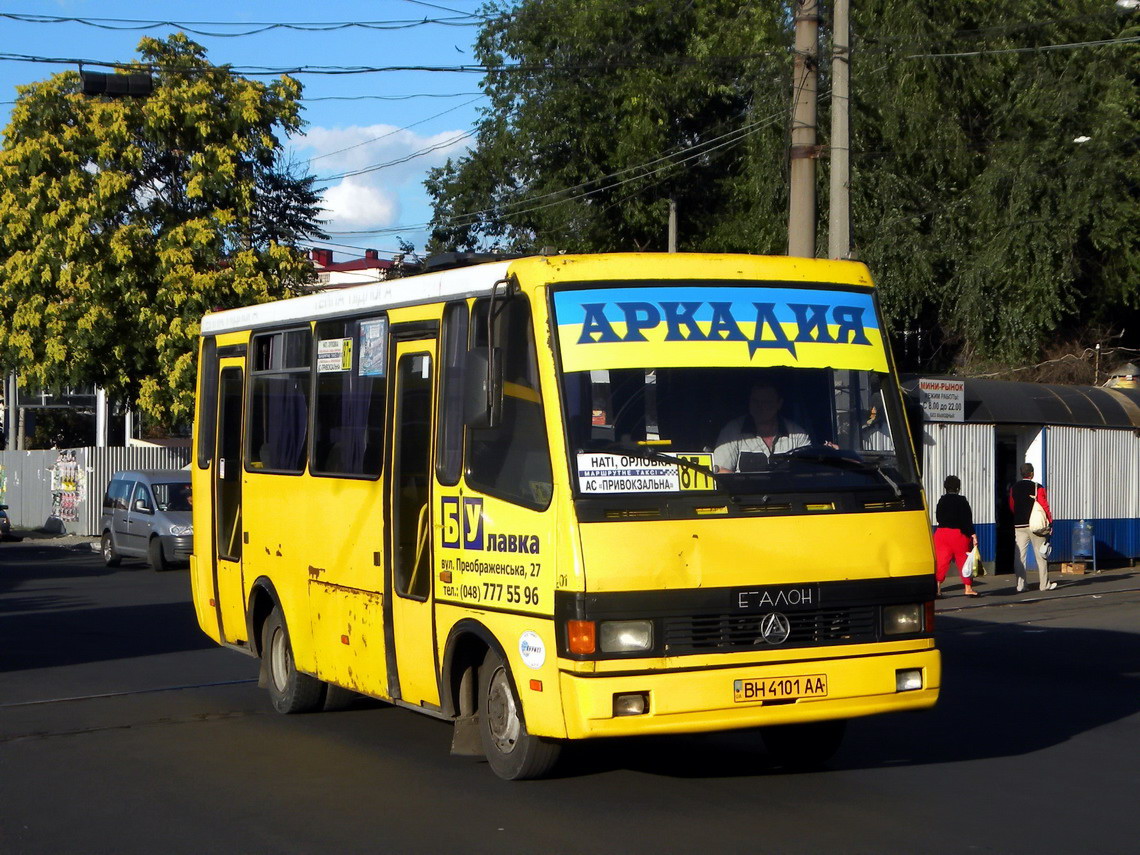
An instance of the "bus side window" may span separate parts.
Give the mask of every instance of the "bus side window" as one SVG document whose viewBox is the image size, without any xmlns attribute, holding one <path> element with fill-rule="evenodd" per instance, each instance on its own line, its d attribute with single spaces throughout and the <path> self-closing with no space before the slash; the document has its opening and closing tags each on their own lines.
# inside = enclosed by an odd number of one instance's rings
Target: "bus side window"
<svg viewBox="0 0 1140 855">
<path fill-rule="evenodd" d="M 387 345 L 387 318 L 380 317 L 357 321 L 329 321 L 316 324 L 317 353 L 316 396 L 314 405 L 312 474 L 377 477 L 381 470 L 383 455 L 383 429 L 386 404 L 385 349 Z"/>
<path fill-rule="evenodd" d="M 503 400 L 501 422 L 493 429 L 467 429 L 466 455 L 468 483 L 483 492 L 532 509 L 540 510 L 548 507 L 552 493 L 552 472 L 537 365 L 537 358 L 529 304 L 523 296 L 517 295 L 501 303 L 497 301 L 491 345 L 499 349 L 503 359 Z M 474 347 L 485 347 L 489 300 L 476 302 L 472 323 Z"/>
<path fill-rule="evenodd" d="M 437 454 L 436 471 L 439 482 L 444 485 L 453 486 L 459 482 L 462 464 L 464 416 L 464 379 L 463 372 L 466 360 L 469 324 L 469 312 L 465 302 L 447 304 L 444 312 L 442 330 L 442 371 L 438 388 L 437 421 Z"/>
<path fill-rule="evenodd" d="M 257 335 L 253 340 L 254 359 L 251 381 L 246 457 L 247 465 L 251 470 L 302 473 L 306 467 L 310 378 L 310 329 L 305 329 Z"/>
</svg>

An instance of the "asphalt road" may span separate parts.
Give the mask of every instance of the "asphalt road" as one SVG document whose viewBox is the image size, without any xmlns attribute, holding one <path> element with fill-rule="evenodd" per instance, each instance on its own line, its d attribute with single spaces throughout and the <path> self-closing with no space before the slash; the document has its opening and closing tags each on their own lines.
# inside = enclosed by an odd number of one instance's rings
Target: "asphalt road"
<svg viewBox="0 0 1140 855">
<path fill-rule="evenodd" d="M 1140 572 L 1124 571 L 1088 578 L 1040 598 L 1003 596 L 1007 581 L 980 580 L 981 602 L 950 596 L 938 604 L 946 683 L 939 705 L 930 712 L 854 721 L 840 753 L 827 771 L 789 775 L 773 767 L 753 733 L 598 742 L 579 750 L 552 781 L 503 783 L 481 762 L 449 757 L 449 725 L 364 699 L 345 712 L 283 717 L 272 713 L 251 658 L 215 647 L 196 627 L 185 571 L 157 574 L 140 564 L 107 571 L 91 551 L 28 542 L 0 544 L 0 854 L 32 853 L 719 852 L 940 853 L 1135 853 L 1140 789 Z"/>
</svg>

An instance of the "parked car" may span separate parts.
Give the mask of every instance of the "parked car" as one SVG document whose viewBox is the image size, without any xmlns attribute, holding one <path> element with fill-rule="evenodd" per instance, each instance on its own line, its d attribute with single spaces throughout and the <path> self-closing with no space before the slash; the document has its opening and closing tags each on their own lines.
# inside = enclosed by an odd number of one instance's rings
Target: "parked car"
<svg viewBox="0 0 1140 855">
<path fill-rule="evenodd" d="M 192 551 L 193 539 L 191 516 L 192 500 L 189 470 L 138 470 L 115 472 L 104 496 L 101 523 L 101 552 L 106 566 L 117 566 L 125 556 L 147 560 L 155 570 L 165 570 L 175 563 L 187 562 Z"/>
<path fill-rule="evenodd" d="M 8 539 L 11 535 L 11 526 L 10 519 L 7 513 L 7 504 L 0 504 L 0 541 Z"/>
</svg>

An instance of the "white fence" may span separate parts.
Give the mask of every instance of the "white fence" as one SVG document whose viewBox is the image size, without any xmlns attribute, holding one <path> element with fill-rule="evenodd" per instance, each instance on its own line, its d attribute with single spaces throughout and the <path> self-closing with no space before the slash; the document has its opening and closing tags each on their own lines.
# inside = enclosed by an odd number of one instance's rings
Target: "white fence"
<svg viewBox="0 0 1140 855">
<path fill-rule="evenodd" d="M 186 466 L 190 459 L 190 449 L 150 447 L 104 448 L 86 447 L 73 449 L 20 451 L 0 451 L 0 503 L 9 505 L 8 513 L 15 528 L 42 529 L 91 536 L 98 535 L 103 494 L 114 472 L 126 469 L 177 469 Z"/>
</svg>

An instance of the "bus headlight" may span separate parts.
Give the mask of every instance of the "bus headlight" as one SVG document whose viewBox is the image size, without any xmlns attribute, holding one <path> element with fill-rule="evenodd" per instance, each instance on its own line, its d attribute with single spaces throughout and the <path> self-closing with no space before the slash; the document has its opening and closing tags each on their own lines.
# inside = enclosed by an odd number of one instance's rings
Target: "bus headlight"
<svg viewBox="0 0 1140 855">
<path fill-rule="evenodd" d="M 909 604 L 884 606 L 882 611 L 883 619 L 883 635 L 913 634 L 921 632 L 923 628 L 923 609 L 921 604 Z"/>
<path fill-rule="evenodd" d="M 651 650 L 653 643 L 653 623 L 649 620 L 633 620 L 629 621 L 602 621 L 599 626 L 600 648 L 603 653 L 619 653 Z"/>
</svg>

